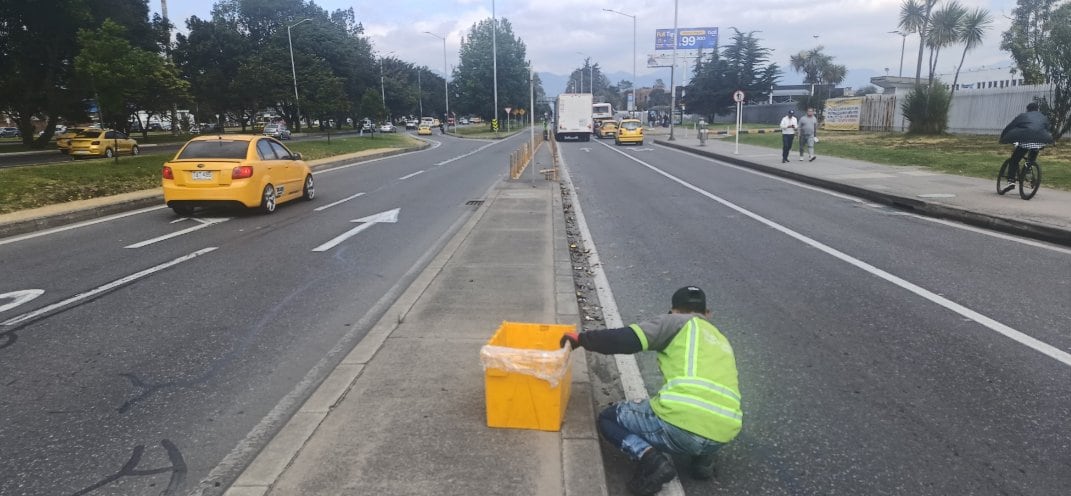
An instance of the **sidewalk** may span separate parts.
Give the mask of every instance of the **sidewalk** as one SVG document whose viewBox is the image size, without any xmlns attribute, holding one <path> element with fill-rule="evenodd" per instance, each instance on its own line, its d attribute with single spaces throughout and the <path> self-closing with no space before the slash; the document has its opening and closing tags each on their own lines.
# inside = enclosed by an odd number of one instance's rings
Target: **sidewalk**
<svg viewBox="0 0 1071 496">
<path fill-rule="evenodd" d="M 389 310 L 228 489 L 225 496 L 378 494 L 497 495 L 606 495 L 606 487 L 586 364 L 582 351 L 573 353 L 573 378 L 571 398 L 561 432 L 488 428 L 485 423 L 484 378 L 478 352 L 503 320 L 580 324 L 558 183 L 525 177 L 520 180 L 503 182 Z M 540 147 L 535 158 L 544 165 L 550 163 L 549 147 Z"/>
<path fill-rule="evenodd" d="M 711 138 L 701 147 L 694 130 L 675 129 L 675 141 L 668 141 L 668 128 L 648 129 L 647 133 L 655 143 L 683 150 L 885 204 L 923 215 L 953 220 L 989 229 L 1065 245 L 1071 245 L 1071 192 L 1045 188 L 1043 175 L 1042 187 L 1031 201 L 1023 201 L 1015 190 L 1001 196 L 996 194 L 995 178 L 999 164 L 994 164 L 992 180 L 951 175 L 920 167 L 882 165 L 850 159 L 822 156 L 822 142 L 814 147 L 818 157 L 814 162 L 798 161 L 798 145 L 794 146 L 789 163 L 781 164 L 780 149 L 741 144 L 735 155 L 735 137 Z"/>
</svg>

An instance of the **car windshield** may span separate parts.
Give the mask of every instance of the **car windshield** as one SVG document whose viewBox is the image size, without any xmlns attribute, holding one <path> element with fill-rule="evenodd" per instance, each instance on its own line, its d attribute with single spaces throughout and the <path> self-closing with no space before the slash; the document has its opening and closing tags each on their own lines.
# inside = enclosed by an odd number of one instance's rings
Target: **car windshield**
<svg viewBox="0 0 1071 496">
<path fill-rule="evenodd" d="M 641 127 L 641 124 L 637 121 L 626 121 L 621 123 L 620 127 L 624 129 L 631 130 L 635 130 Z"/>
<path fill-rule="evenodd" d="M 197 141 L 190 141 L 177 157 L 178 160 L 189 159 L 204 159 L 208 158 L 221 159 L 245 159 L 249 145 L 249 141 L 215 139 L 217 140 Z"/>
<path fill-rule="evenodd" d="M 88 129 L 81 131 L 77 134 L 77 137 L 82 138 L 96 138 L 103 132 L 99 129 Z"/>
</svg>

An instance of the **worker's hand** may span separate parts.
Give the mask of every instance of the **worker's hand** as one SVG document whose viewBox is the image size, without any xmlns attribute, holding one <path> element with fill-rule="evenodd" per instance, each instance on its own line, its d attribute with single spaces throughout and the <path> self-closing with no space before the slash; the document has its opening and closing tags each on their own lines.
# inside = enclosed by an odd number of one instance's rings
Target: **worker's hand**
<svg viewBox="0 0 1071 496">
<path fill-rule="evenodd" d="M 576 349 L 581 347 L 579 340 L 579 335 L 574 332 L 568 332 L 563 335 L 559 343 L 559 347 L 565 347 L 568 343 L 572 349 Z"/>
</svg>

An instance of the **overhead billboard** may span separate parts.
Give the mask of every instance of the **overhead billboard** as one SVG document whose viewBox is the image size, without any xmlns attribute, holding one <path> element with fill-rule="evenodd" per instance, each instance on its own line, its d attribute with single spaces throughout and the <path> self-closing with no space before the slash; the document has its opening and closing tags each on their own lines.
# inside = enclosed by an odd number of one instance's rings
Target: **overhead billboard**
<svg viewBox="0 0 1071 496">
<path fill-rule="evenodd" d="M 718 27 L 705 27 L 703 28 L 678 28 L 676 37 L 673 36 L 673 29 L 656 29 L 655 46 L 655 50 L 674 50 L 674 39 L 678 40 L 676 47 L 679 50 L 696 50 L 717 49 Z"/>
</svg>

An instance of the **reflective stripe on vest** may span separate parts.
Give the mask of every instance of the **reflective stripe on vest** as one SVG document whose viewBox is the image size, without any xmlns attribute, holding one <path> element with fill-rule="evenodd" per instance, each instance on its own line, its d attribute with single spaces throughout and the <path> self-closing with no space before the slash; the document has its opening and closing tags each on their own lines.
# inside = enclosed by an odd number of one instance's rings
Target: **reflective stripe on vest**
<svg viewBox="0 0 1071 496">
<path fill-rule="evenodd" d="M 683 429 L 719 442 L 728 442 L 738 434 L 742 425 L 741 397 L 738 390 L 735 360 L 732 350 L 724 336 L 710 323 L 696 317 L 688 322 L 659 354 L 659 363 L 667 382 L 656 397 L 651 400 L 652 409 L 665 421 Z"/>
</svg>

